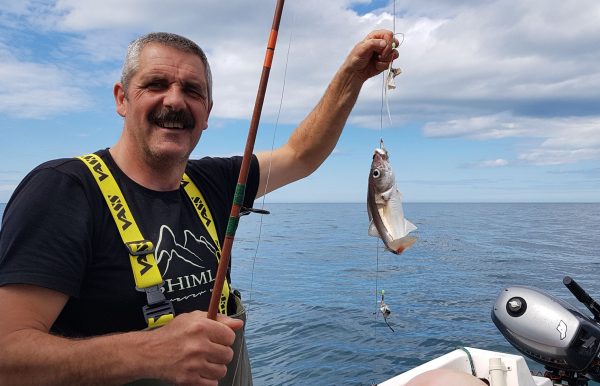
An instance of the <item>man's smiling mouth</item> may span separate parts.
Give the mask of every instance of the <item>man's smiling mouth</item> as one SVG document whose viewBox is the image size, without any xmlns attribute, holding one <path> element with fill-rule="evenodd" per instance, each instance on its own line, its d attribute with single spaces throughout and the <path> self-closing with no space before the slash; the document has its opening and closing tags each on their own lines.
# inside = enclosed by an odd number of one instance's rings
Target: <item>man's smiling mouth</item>
<svg viewBox="0 0 600 386">
<path fill-rule="evenodd" d="M 184 124 L 181 122 L 175 122 L 171 121 L 169 122 L 157 123 L 157 125 L 164 128 L 173 129 L 182 129 L 184 128 Z"/>
<path fill-rule="evenodd" d="M 175 111 L 168 109 L 160 109 L 160 110 L 152 112 L 149 117 L 149 121 L 160 127 L 168 129 L 192 129 L 195 125 L 195 121 L 193 115 L 187 111 Z"/>
</svg>

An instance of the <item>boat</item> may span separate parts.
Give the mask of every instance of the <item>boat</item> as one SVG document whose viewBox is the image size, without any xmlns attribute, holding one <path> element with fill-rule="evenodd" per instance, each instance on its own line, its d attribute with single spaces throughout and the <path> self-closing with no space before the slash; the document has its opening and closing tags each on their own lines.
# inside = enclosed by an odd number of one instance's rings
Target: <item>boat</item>
<svg viewBox="0 0 600 386">
<path fill-rule="evenodd" d="M 430 370 L 441 369 L 448 369 L 473 374 L 477 377 L 485 379 L 493 386 L 554 386 L 550 378 L 532 375 L 530 370 L 523 356 L 468 347 L 457 349 L 423 364 L 397 376 L 378 384 L 378 386 L 403 386 L 416 376 Z"/>
<path fill-rule="evenodd" d="M 590 381 L 600 382 L 600 305 L 570 277 L 566 276 L 562 282 L 579 301 L 592 313 L 592 317 L 587 316 L 576 307 L 565 301 L 538 289 L 526 286 L 514 286 L 501 289 L 491 312 L 491 319 L 502 334 L 522 355 L 518 355 L 470 347 L 461 348 L 450 352 L 378 384 L 380 386 L 402 386 L 418 375 L 431 370 L 447 369 L 474 375 L 492 386 L 587 386 Z M 543 376 L 533 375 L 525 360 L 525 356 L 545 366 L 546 371 Z"/>
</svg>

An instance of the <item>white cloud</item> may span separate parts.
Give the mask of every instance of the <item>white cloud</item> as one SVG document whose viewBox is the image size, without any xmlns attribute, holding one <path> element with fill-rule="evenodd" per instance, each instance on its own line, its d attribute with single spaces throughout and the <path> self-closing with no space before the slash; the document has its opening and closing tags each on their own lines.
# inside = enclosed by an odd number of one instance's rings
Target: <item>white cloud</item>
<svg viewBox="0 0 600 386">
<path fill-rule="evenodd" d="M 504 111 L 523 100 L 535 103 L 535 98 L 547 98 L 552 94 L 568 97 L 599 97 L 600 71 L 596 70 L 600 54 L 580 42 L 598 42 L 600 27 L 591 16 L 600 6 L 592 0 L 574 6 L 556 1 L 531 1 L 504 0 L 500 1 L 426 2 L 398 1 L 396 26 L 407 38 L 401 49 L 399 63 L 404 70 L 392 111 L 419 117 L 424 108 L 434 119 L 458 109 L 471 112 L 493 109 L 496 102 Z M 151 30 L 169 30 L 189 36 L 197 41 L 208 51 L 215 71 L 216 98 L 227 102 L 216 106 L 215 114 L 228 118 L 246 117 L 254 96 L 273 10 L 272 2 L 256 2 L 250 7 L 243 1 L 180 1 L 166 3 L 158 0 L 109 0 L 101 2 L 89 1 L 59 0 L 47 18 L 29 18 L 56 30 L 77 34 L 79 48 L 95 59 L 121 61 L 125 44 L 137 34 Z M 312 1 L 288 2 L 282 22 L 271 89 L 280 89 L 281 81 L 275 73 L 282 68 L 289 31 L 294 33 L 288 76 L 289 87 L 286 114 L 296 119 L 314 104 L 348 50 L 372 28 L 392 27 L 391 7 L 361 17 L 348 9 L 349 1 Z M 380 96 L 378 86 L 364 91 L 364 101 L 378 103 Z M 565 49 L 570 55 L 560 55 Z"/>
<path fill-rule="evenodd" d="M 508 165 L 508 161 L 504 159 L 499 158 L 499 159 L 490 160 L 486 160 L 481 162 L 476 166 L 484 168 L 497 167 L 502 167 Z"/>
<path fill-rule="evenodd" d="M 600 59 L 600 26 L 593 16 L 599 12 L 600 4 L 593 1 L 577 2 L 576 6 L 555 1 L 504 1 L 470 2 L 468 7 L 449 8 L 454 2 L 434 2 L 437 6 L 434 12 L 419 12 L 429 6 L 408 2 L 402 2 L 412 8 L 397 23 L 398 29 L 406 33 L 406 42 L 400 49 L 400 63 L 404 70 L 394 110 L 420 118 L 424 109 L 432 120 L 451 119 L 453 115 L 479 115 L 508 110 L 530 115 L 565 114 L 558 111 L 544 111 L 543 106 L 552 101 L 563 109 L 579 109 L 582 101 L 587 101 L 588 112 L 600 98 L 600 70 L 596 64 Z"/>
<path fill-rule="evenodd" d="M 89 98 L 84 91 L 73 84 L 74 76 L 66 69 L 53 64 L 44 64 L 26 61 L 20 61 L 14 57 L 6 50 L 0 47 L 0 81 L 2 85 L 2 91 L 0 91 L 0 112 L 14 117 L 38 118 L 60 113 L 85 109 L 89 103 Z"/>
<path fill-rule="evenodd" d="M 272 2 L 257 2 L 208 0 L 201 2 L 186 0 L 167 2 L 156 0 L 109 0 L 101 2 L 86 0 L 60 0 L 46 10 L 46 18 L 37 17 L 38 12 L 30 9 L 23 17 L 36 27 L 67 34 L 72 37 L 68 42 L 70 50 L 91 61 L 109 61 L 113 67 L 119 66 L 128 43 L 139 34 L 158 30 L 174 32 L 191 38 L 200 44 L 206 52 L 212 65 L 215 86 L 214 95 L 216 103 L 212 113 L 215 118 L 248 118 L 252 111 L 274 9 Z M 336 69 L 354 44 L 380 22 L 381 16 L 368 15 L 361 17 L 347 8 L 351 2 L 347 0 L 331 0 L 327 2 L 308 0 L 301 2 L 288 2 L 285 7 L 264 112 L 265 119 L 272 119 L 279 105 L 288 43 L 292 32 L 293 39 L 289 61 L 284 116 L 287 121 L 298 122 L 320 97 Z"/>
<path fill-rule="evenodd" d="M 569 149 L 547 148 L 541 147 L 527 152 L 520 155 L 519 158 L 524 161 L 538 165 L 554 165 L 571 164 L 580 161 L 600 159 L 600 149 L 596 148 L 587 148 L 567 150 Z"/>
<path fill-rule="evenodd" d="M 600 116 L 592 118 L 557 119 L 554 127 L 549 129 L 550 133 L 544 141 L 537 147 L 523 152 L 519 157 L 521 160 L 538 165 L 547 165 L 570 164 L 580 162 L 578 161 L 600 160 Z"/>
<path fill-rule="evenodd" d="M 0 1 L 0 11 L 3 13 L 20 14 L 24 14 L 29 6 L 31 2 L 31 0 L 12 1 L 8 0 Z"/>
<path fill-rule="evenodd" d="M 389 97 L 395 127 L 411 122 L 424 122 L 424 135 L 463 137 L 476 140 L 527 139 L 526 143 L 517 146 L 517 160 L 539 164 L 573 162 L 599 158 L 600 60 L 600 3 L 595 0 L 568 2 L 553 0 L 420 1 L 416 0 L 397 0 L 396 30 L 406 35 L 397 64 L 404 70 L 396 82 L 398 87 Z M 166 30 L 189 36 L 206 50 L 212 64 L 215 84 L 213 118 L 248 119 L 252 111 L 273 12 L 273 2 L 259 2 L 207 0 L 202 2 L 187 0 L 167 2 L 156 0 L 59 0 L 54 3 L 32 1 L 7 3 L 0 6 L 4 22 L 12 15 L 34 27 L 65 36 L 62 49 L 86 60 L 69 66 L 68 61 L 43 63 L 16 55 L 16 46 L 0 52 L 0 78 L 5 86 L 0 96 L 0 112 L 21 116 L 42 116 L 86 108 L 89 104 L 85 85 L 72 79 L 100 79 L 109 86 L 109 77 L 115 76 L 127 43 L 137 35 L 152 30 Z M 286 3 L 262 121 L 273 120 L 279 107 L 289 36 L 293 33 L 288 66 L 281 123 L 297 123 L 317 102 L 332 76 L 354 43 L 363 38 L 373 28 L 392 28 L 391 5 L 361 16 L 350 10 L 351 0 L 308 0 Z M 373 128 L 380 128 L 381 82 L 376 78 L 365 85 L 352 119 L 353 123 Z M 104 74 L 93 66 L 97 63 L 105 63 Z"/>
<path fill-rule="evenodd" d="M 444 122 L 431 122 L 426 124 L 423 129 L 425 135 L 433 137 L 464 137 L 476 139 L 495 139 L 508 137 L 521 136 L 525 135 L 528 131 L 511 114 L 503 112 L 495 115 L 470 117 L 462 119 L 456 119 Z"/>
<path fill-rule="evenodd" d="M 600 159 L 600 115 L 591 117 L 569 117 L 546 119 L 515 116 L 509 113 L 506 112 L 494 115 L 453 120 L 446 122 L 433 122 L 425 125 L 424 134 L 433 137 L 464 137 L 476 140 L 486 140 L 511 137 L 532 138 L 537 140 L 535 145 L 528 145 L 517 157 L 521 161 L 538 165 L 553 165 L 574 163 L 580 161 Z"/>
</svg>

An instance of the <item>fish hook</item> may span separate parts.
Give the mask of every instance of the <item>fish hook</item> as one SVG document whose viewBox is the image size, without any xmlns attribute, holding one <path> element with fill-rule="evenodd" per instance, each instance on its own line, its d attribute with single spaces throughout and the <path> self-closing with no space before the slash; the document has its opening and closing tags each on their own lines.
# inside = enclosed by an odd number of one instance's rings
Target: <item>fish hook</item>
<svg viewBox="0 0 600 386">
<path fill-rule="evenodd" d="M 379 306 L 379 311 L 382 315 L 386 324 L 390 329 L 393 332 L 395 332 L 387 320 L 391 313 L 391 310 L 387 304 L 385 303 L 384 298 L 385 291 L 382 288 L 381 293 L 381 300 Z"/>
<path fill-rule="evenodd" d="M 393 62 L 390 62 L 388 69 L 387 78 L 387 88 L 390 89 L 395 89 L 396 87 L 394 80 L 395 77 L 402 73 L 402 70 L 399 68 L 393 68 L 392 65 Z M 402 33 L 394 33 L 394 37 L 397 35 L 401 35 L 402 39 L 400 40 L 398 45 L 396 46 L 395 40 L 393 41 L 392 46 L 394 50 L 400 47 L 404 41 L 404 34 Z"/>
</svg>

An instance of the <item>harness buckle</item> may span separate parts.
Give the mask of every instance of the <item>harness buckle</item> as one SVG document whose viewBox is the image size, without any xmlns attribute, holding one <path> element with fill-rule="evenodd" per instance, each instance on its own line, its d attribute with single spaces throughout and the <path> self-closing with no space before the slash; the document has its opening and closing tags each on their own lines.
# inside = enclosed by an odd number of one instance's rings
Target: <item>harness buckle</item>
<svg viewBox="0 0 600 386">
<path fill-rule="evenodd" d="M 143 313 L 149 329 L 159 327 L 165 324 L 174 318 L 175 312 L 171 301 L 167 299 L 161 291 L 161 286 L 157 285 L 141 289 L 137 289 L 146 293 L 148 305 L 142 307 Z"/>
<path fill-rule="evenodd" d="M 154 247 L 153 243 L 149 240 L 137 240 L 139 241 L 126 242 L 125 244 L 131 256 L 136 256 L 145 255 L 149 254 L 154 253 Z"/>
</svg>

